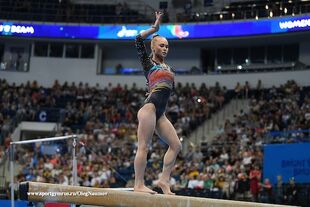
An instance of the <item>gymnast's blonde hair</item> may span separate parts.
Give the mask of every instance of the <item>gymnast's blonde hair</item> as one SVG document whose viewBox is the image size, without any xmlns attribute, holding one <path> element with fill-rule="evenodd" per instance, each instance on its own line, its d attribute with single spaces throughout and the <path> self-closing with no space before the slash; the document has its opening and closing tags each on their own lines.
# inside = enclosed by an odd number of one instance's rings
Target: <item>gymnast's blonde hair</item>
<svg viewBox="0 0 310 207">
<path fill-rule="evenodd" d="M 156 41 L 157 37 L 160 37 L 160 35 L 156 34 L 155 33 L 152 37 L 151 42 L 151 46 L 152 52 L 153 54 L 153 48 Z"/>
</svg>

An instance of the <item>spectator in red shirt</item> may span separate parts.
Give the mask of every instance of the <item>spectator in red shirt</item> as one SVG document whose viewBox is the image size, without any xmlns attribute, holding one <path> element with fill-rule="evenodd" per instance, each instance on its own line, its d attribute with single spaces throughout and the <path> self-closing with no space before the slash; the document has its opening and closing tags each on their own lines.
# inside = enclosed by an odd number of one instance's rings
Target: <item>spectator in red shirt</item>
<svg viewBox="0 0 310 207">
<path fill-rule="evenodd" d="M 252 196 L 252 201 L 254 202 L 258 201 L 259 187 L 259 183 L 261 179 L 261 172 L 259 168 L 259 166 L 255 165 L 253 169 L 250 172 L 250 189 Z"/>
</svg>

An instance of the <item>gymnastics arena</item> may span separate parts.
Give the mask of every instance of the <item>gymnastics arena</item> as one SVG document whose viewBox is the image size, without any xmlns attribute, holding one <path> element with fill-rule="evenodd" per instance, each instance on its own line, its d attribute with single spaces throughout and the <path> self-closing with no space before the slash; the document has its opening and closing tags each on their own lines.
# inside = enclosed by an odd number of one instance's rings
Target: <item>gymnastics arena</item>
<svg viewBox="0 0 310 207">
<path fill-rule="evenodd" d="M 0 0 L 0 207 L 143 207 L 243 207 L 310 206 L 310 0 L 115 0 Z"/>
</svg>

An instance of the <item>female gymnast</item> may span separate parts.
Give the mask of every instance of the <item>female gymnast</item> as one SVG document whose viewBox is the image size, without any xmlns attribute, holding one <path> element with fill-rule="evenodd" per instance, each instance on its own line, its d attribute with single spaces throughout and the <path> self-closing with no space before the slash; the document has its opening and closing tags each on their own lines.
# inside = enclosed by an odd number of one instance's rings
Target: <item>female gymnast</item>
<svg viewBox="0 0 310 207">
<path fill-rule="evenodd" d="M 165 110 L 170 94 L 174 87 L 174 72 L 164 61 L 168 53 L 169 48 L 167 39 L 158 35 L 154 35 L 151 41 L 151 56 L 148 55 L 145 46 L 144 41 L 148 36 L 153 34 L 159 30 L 160 22 L 163 14 L 160 12 L 155 12 L 156 20 L 153 26 L 139 34 L 136 38 L 135 43 L 148 85 L 149 94 L 144 103 L 143 107 L 139 110 L 137 115 L 139 123 L 138 126 L 138 147 L 134 162 L 135 176 L 135 180 L 134 191 L 154 194 L 157 193 L 144 185 L 144 174 L 147 162 L 148 144 L 151 140 L 154 132 L 170 146 L 165 154 L 162 174 L 157 184 L 162 190 L 164 194 L 175 195 L 171 192 L 169 183 L 171 172 L 173 169 L 177 155 L 180 151 L 182 147 L 181 143 L 173 126 L 165 115 Z"/>
</svg>

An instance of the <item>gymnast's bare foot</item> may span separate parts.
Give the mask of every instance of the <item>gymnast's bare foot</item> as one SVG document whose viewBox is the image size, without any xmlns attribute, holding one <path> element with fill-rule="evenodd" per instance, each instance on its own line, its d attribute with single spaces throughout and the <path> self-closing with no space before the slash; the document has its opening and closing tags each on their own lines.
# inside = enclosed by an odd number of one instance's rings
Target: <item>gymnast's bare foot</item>
<svg viewBox="0 0 310 207">
<path fill-rule="evenodd" d="M 152 190 L 149 188 L 143 185 L 138 187 L 136 185 L 134 188 L 134 192 L 140 192 L 152 194 L 157 194 L 157 192 Z"/>
<path fill-rule="evenodd" d="M 175 193 L 171 192 L 169 184 L 167 182 L 160 180 L 159 180 L 157 184 L 162 190 L 164 194 L 173 195 L 175 195 Z"/>
</svg>

